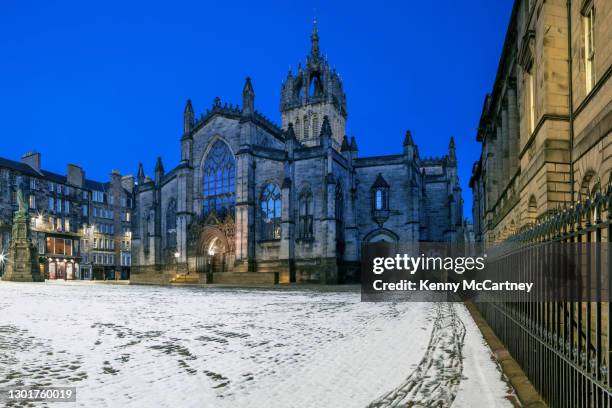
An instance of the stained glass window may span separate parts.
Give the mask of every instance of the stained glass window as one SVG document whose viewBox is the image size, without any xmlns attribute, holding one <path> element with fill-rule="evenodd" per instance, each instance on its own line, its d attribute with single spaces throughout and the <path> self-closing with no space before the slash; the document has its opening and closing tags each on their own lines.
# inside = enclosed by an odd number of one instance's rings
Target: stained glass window
<svg viewBox="0 0 612 408">
<path fill-rule="evenodd" d="M 176 202 L 173 198 L 169 203 L 167 207 L 166 216 L 166 234 L 167 248 L 175 248 L 177 243 L 177 225 L 176 206 Z"/>
<path fill-rule="evenodd" d="M 280 239 L 281 233 L 280 223 L 281 219 L 281 192 L 279 187 L 274 184 L 267 184 L 262 192 L 261 203 L 262 235 L 264 239 Z"/>
<path fill-rule="evenodd" d="M 227 145 L 223 142 L 218 140 L 214 144 L 206 158 L 203 170 L 203 194 L 204 198 L 203 207 L 203 211 L 205 215 L 210 212 L 214 212 L 221 216 L 228 214 L 234 215 L 235 201 L 235 160 Z"/>
</svg>

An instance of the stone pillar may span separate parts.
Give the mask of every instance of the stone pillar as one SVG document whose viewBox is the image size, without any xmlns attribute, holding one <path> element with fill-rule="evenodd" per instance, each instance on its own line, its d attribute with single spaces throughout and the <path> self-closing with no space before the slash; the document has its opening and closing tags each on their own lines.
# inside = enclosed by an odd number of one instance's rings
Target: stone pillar
<svg viewBox="0 0 612 408">
<path fill-rule="evenodd" d="M 282 183 L 281 194 L 281 201 L 282 205 L 281 216 L 281 238 L 279 258 L 282 264 L 279 277 L 279 283 L 289 283 L 295 280 L 294 255 L 294 244 L 295 240 L 294 233 L 293 207 L 292 192 L 292 182 L 290 177 L 286 177 Z"/>
<path fill-rule="evenodd" d="M 520 164 L 518 156 L 520 151 L 519 128 L 519 119 L 516 92 L 516 85 L 512 80 L 507 90 L 508 112 L 509 144 L 509 151 L 510 171 L 511 175 L 514 175 L 518 169 Z"/>
<path fill-rule="evenodd" d="M 502 104 L 501 118 L 502 130 L 502 136 L 503 158 L 503 167 L 501 181 L 501 186 L 502 192 L 506 187 L 510 178 L 510 168 L 509 151 L 510 147 L 509 130 L 508 105 L 507 101 L 505 98 Z"/>
<path fill-rule="evenodd" d="M 496 167 L 495 172 L 496 176 L 495 178 L 497 186 L 496 187 L 496 191 L 495 202 L 491 204 L 494 206 L 501 196 L 503 189 L 503 142 L 502 127 L 501 120 L 498 120 L 495 125 L 496 139 L 495 153 L 494 154 L 496 159 L 495 161 Z"/>
<path fill-rule="evenodd" d="M 255 175 L 256 167 L 249 149 L 244 148 L 237 155 L 236 170 L 237 174 L 236 181 L 236 218 L 235 223 L 236 229 L 235 234 L 236 238 L 235 249 L 236 260 L 235 265 L 235 270 L 243 272 L 251 272 L 255 270 L 255 211 L 254 207 L 255 203 Z"/>
</svg>

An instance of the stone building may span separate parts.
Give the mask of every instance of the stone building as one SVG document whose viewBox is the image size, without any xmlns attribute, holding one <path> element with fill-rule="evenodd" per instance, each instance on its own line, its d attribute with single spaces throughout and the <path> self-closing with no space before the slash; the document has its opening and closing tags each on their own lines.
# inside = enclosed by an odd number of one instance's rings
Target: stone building
<svg viewBox="0 0 612 408">
<path fill-rule="evenodd" d="M 21 187 L 28 207 L 33 241 L 44 264 L 46 279 L 128 279 L 131 265 L 131 212 L 134 181 L 132 176 L 123 177 L 114 170 L 109 181 L 104 183 L 86 179 L 84 170 L 77 165 L 69 164 L 65 176 L 41 169 L 41 155 L 37 153 L 26 153 L 20 163 L 0 157 L 0 252 L 6 255 L 10 244 L 13 214 L 17 209 L 17 190 Z"/>
<path fill-rule="evenodd" d="M 612 25 L 612 3 L 604 0 L 517 0 L 514 5 L 492 92 L 485 98 L 476 139 L 482 143 L 481 157 L 474 165 L 470 185 L 473 192 L 473 219 L 476 239 L 491 243 L 502 241 L 522 227 L 565 204 L 577 202 L 595 193 L 610 182 L 612 163 L 612 147 L 610 134 L 612 123 L 612 88 L 609 80 L 612 69 L 611 29 Z"/>
<path fill-rule="evenodd" d="M 279 127 L 255 110 L 255 94 L 251 80 L 247 77 L 242 96 L 242 107 L 224 104 L 216 97 L 211 109 L 196 119 L 191 101 L 185 105 L 180 165 L 167 172 L 159 158 L 152 178 L 146 176 L 141 165 L 137 177 L 132 245 L 132 282 L 294 282 L 338 283 L 357 280 L 361 246 L 365 242 L 452 241 L 462 236 L 462 199 L 458 179 L 454 139 L 450 139 L 447 156 L 436 158 L 421 158 L 409 130 L 405 135 L 401 154 L 360 158 L 355 137 L 346 137 L 347 100 L 340 77 L 319 50 L 319 38 L 315 23 L 311 38 L 311 49 L 305 63 L 294 72 L 290 70 L 282 83 L 280 99 L 281 123 Z"/>
</svg>

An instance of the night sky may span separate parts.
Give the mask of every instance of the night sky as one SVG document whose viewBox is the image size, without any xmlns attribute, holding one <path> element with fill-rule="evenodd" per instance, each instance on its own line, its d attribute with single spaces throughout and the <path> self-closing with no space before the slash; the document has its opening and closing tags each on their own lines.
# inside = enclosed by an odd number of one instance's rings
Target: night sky
<svg viewBox="0 0 612 408">
<path fill-rule="evenodd" d="M 179 163 L 184 101 L 191 97 L 197 116 L 211 106 L 215 95 L 232 104 L 240 104 L 245 75 L 251 76 L 256 95 L 256 109 L 280 124 L 279 102 L 280 86 L 290 66 L 295 70 L 309 52 L 313 16 L 317 16 L 321 49 L 342 76 L 348 102 L 348 134 L 356 136 L 361 156 L 401 153 L 404 133 L 410 128 L 422 157 L 444 155 L 451 135 L 455 136 L 467 218 L 471 218 L 471 194 L 468 184 L 472 163 L 478 159 L 480 149 L 474 138 L 485 95 L 492 87 L 512 6 L 511 0 L 362 2 L 354 1 L 255 2 L 251 1 L 138 2 L 30 1 L 3 0 L 0 6 L 0 156 L 17 160 L 29 149 L 41 152 L 43 168 L 64 174 L 67 162 L 84 166 L 88 178 L 106 181 L 112 169 L 119 169 L 124 174 L 136 173 L 138 162 L 144 162 L 146 173 L 152 175 L 156 157 L 161 155 L 167 171 Z"/>
</svg>

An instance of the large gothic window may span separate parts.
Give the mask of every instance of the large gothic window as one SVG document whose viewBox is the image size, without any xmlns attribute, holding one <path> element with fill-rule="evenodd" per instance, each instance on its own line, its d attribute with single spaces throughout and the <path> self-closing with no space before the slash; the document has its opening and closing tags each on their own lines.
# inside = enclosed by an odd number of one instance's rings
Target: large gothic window
<svg viewBox="0 0 612 408">
<path fill-rule="evenodd" d="M 212 211 L 221 216 L 229 213 L 233 215 L 235 204 L 235 160 L 227 145 L 218 139 L 214 144 L 206 158 L 203 169 L 203 194 L 204 198 L 203 207 L 204 216 Z"/>
<path fill-rule="evenodd" d="M 299 198 L 299 237 L 302 239 L 311 239 L 313 236 L 313 196 L 311 191 L 309 187 L 304 187 L 300 193 Z"/>
<path fill-rule="evenodd" d="M 340 183 L 341 182 L 337 182 L 335 192 L 335 208 L 336 230 L 336 244 L 337 254 L 340 258 L 344 253 L 345 246 L 344 239 L 344 199 L 342 187 Z"/>
<path fill-rule="evenodd" d="M 281 222 L 281 192 L 279 187 L 274 184 L 267 184 L 263 190 L 260 203 L 261 209 L 262 233 L 263 239 L 280 239 L 281 233 L 280 220 Z"/>
<path fill-rule="evenodd" d="M 176 201 L 173 199 L 171 199 L 167 207 L 166 214 L 166 248 L 175 248 L 177 243 L 177 228 L 176 205 Z"/>
</svg>

